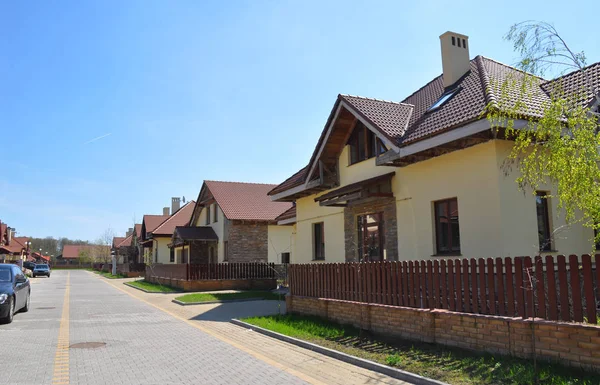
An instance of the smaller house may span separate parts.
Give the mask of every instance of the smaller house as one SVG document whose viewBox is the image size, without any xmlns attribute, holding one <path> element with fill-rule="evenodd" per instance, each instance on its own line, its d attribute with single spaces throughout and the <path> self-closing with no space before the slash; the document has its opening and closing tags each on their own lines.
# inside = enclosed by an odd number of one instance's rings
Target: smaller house
<svg viewBox="0 0 600 385">
<path fill-rule="evenodd" d="M 64 245 L 63 247 L 61 259 L 69 263 L 74 264 L 78 263 L 101 262 L 106 263 L 110 262 L 110 247 L 102 245 Z"/>
<path fill-rule="evenodd" d="M 166 219 L 153 230 L 147 232 L 147 239 L 152 241 L 153 256 L 152 261 L 154 263 L 161 263 L 166 264 L 181 263 L 183 254 L 176 258 L 174 249 L 169 246 L 174 232 L 177 227 L 188 225 L 195 205 L 195 201 L 190 201 L 183 206 Z"/>
<path fill-rule="evenodd" d="M 275 185 L 251 183 L 213 181 L 205 181 L 202 186 L 191 217 L 189 227 L 175 227 L 170 244 L 176 256 L 180 255 L 179 261 L 186 261 L 189 254 L 189 263 L 252 262 L 267 262 L 282 263 L 282 255 L 288 259 L 291 251 L 293 226 L 278 226 L 276 218 L 293 206 L 290 202 L 273 202 L 267 194 Z"/>
</svg>

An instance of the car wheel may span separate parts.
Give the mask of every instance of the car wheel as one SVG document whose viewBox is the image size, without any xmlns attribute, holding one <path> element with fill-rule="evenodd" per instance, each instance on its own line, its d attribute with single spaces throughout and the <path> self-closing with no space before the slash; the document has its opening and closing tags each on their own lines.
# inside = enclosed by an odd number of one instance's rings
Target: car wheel
<svg viewBox="0 0 600 385">
<path fill-rule="evenodd" d="M 33 274 L 33 278 L 36 278 L 36 276 L 37 275 Z"/>
<path fill-rule="evenodd" d="M 7 316 L 2 319 L 1 318 L 2 323 L 9 324 L 13 321 L 13 319 L 15 308 L 15 302 L 13 296 L 9 297 L 9 311 L 7 315 Z"/>
<path fill-rule="evenodd" d="M 25 306 L 23 307 L 21 311 L 24 312 L 28 312 L 30 307 L 30 292 L 28 292 L 27 295 Z"/>
</svg>

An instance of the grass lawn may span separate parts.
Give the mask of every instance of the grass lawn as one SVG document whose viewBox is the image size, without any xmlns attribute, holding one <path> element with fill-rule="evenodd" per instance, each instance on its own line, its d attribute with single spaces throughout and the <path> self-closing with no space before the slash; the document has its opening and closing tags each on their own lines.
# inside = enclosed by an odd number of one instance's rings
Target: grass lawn
<svg viewBox="0 0 600 385">
<path fill-rule="evenodd" d="M 245 292 L 233 293 L 198 293 L 188 294 L 175 298 L 177 300 L 188 303 L 199 302 L 207 302 L 228 300 L 232 300 L 256 298 L 261 298 L 267 300 L 278 300 L 280 295 L 267 291 L 243 291 Z M 283 300 L 285 296 L 281 296 Z"/>
<path fill-rule="evenodd" d="M 311 342 L 335 350 L 452 384 L 463 385 L 485 384 L 522 385 L 535 383 L 533 363 L 527 360 L 489 355 L 480 355 L 467 351 L 431 344 L 406 341 L 397 341 L 393 343 L 385 343 L 369 337 L 359 338 L 359 330 L 351 326 L 339 325 L 317 317 L 293 315 L 275 315 L 263 317 L 254 317 L 243 319 L 245 322 L 289 336 Z M 600 384 L 600 375 L 589 374 L 577 370 L 544 363 L 538 363 L 540 384 L 545 385 L 585 385 Z"/>
<path fill-rule="evenodd" d="M 124 278 L 128 278 L 127 275 L 120 274 L 114 275 L 112 273 L 108 272 L 98 272 L 98 274 L 104 276 L 105 278 L 114 279 Z"/>
<path fill-rule="evenodd" d="M 129 285 L 142 289 L 152 292 L 161 293 L 173 293 L 180 292 L 180 290 L 167 286 L 153 283 L 143 280 L 137 280 L 126 283 Z"/>
</svg>

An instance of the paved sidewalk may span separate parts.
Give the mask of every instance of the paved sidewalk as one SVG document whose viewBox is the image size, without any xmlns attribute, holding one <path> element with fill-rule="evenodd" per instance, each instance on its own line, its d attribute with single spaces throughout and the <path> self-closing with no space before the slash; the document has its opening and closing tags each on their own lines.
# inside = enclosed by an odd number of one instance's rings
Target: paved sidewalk
<svg viewBox="0 0 600 385">
<path fill-rule="evenodd" d="M 292 345 L 268 337 L 231 324 L 229 320 L 233 318 L 261 315 L 276 314 L 281 304 L 281 311 L 285 313 L 285 302 L 271 301 L 262 301 L 216 304 L 181 306 L 171 302 L 173 298 L 181 295 L 181 293 L 169 294 L 152 294 L 143 292 L 122 284 L 124 280 L 110 280 L 98 276 L 98 279 L 187 323 L 257 358 L 283 370 L 312 384 L 331 384 L 348 385 L 371 384 L 409 384 L 375 372 L 357 367 L 326 356 Z"/>
</svg>

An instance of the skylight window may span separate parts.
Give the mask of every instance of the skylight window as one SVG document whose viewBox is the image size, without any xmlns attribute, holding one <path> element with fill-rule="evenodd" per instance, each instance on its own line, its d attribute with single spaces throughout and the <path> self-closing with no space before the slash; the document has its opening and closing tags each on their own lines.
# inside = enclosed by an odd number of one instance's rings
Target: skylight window
<svg viewBox="0 0 600 385">
<path fill-rule="evenodd" d="M 457 87 L 453 89 L 445 92 L 440 96 L 440 98 L 426 111 L 429 112 L 435 110 L 439 108 L 459 91 L 460 87 Z"/>
</svg>

